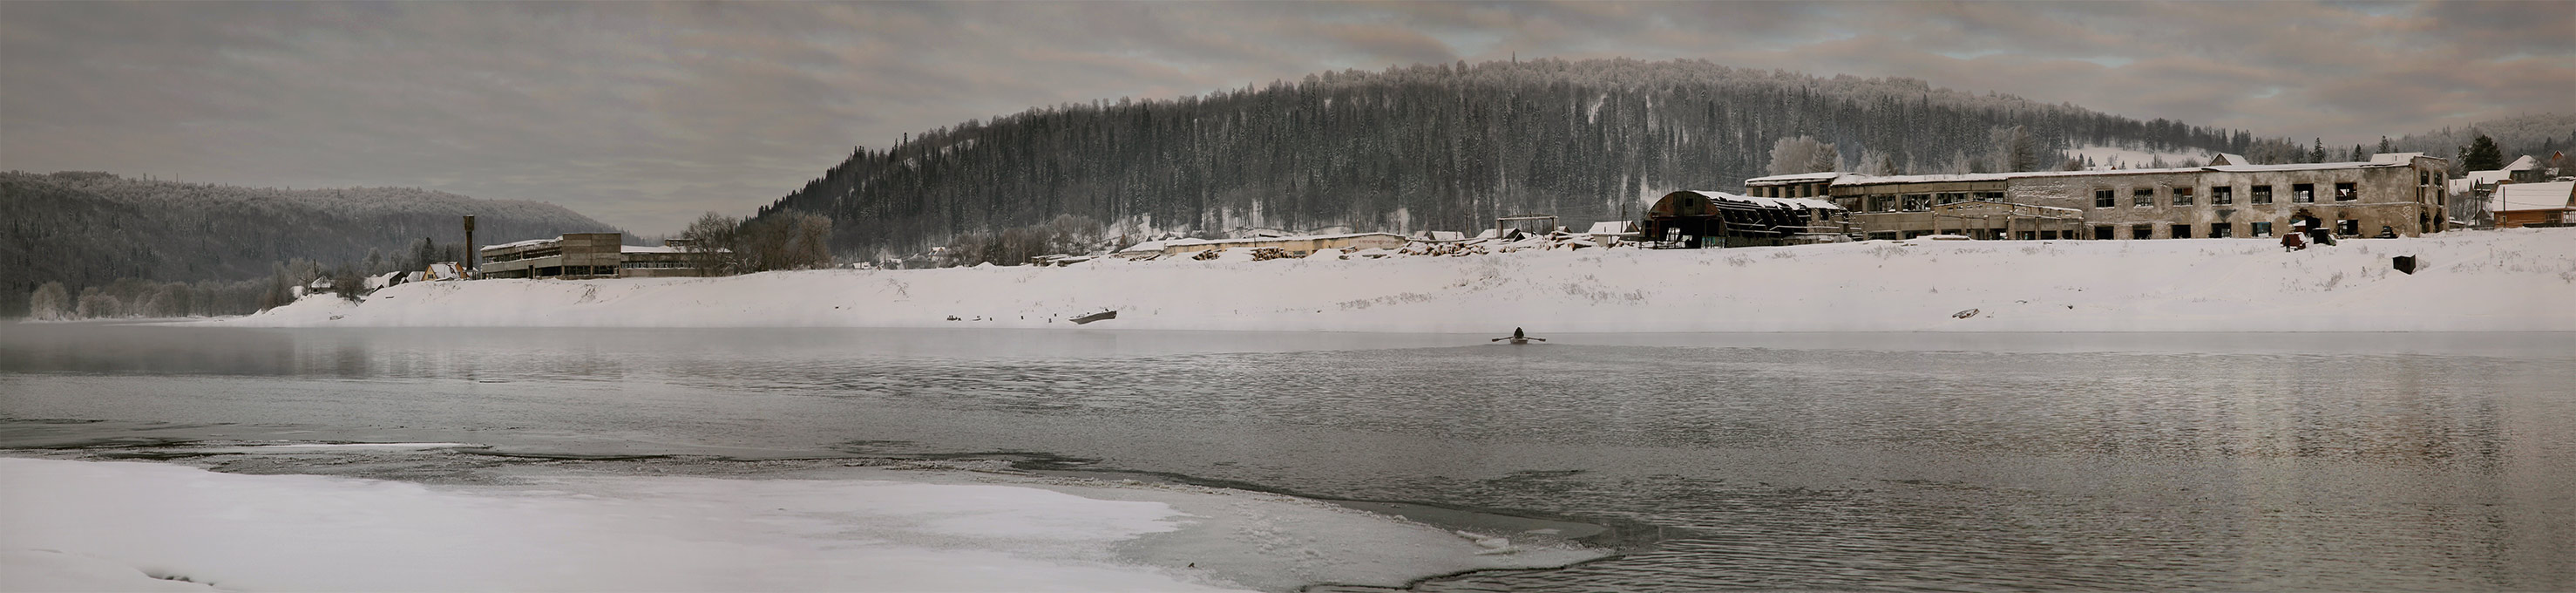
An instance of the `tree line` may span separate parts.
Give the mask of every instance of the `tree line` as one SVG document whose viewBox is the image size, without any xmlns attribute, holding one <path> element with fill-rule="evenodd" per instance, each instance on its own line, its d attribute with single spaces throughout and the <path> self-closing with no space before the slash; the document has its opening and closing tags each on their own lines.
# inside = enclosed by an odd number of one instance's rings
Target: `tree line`
<svg viewBox="0 0 2576 593">
<path fill-rule="evenodd" d="M 1106 235 L 1124 241 L 1169 234 L 1213 235 L 1240 229 L 1413 231 L 1481 228 L 1497 215 L 1543 211 L 1579 221 L 1633 218 L 1644 202 L 1672 189 L 1740 189 L 1743 179 L 1767 174 L 1775 141 L 1803 135 L 1831 149 L 1813 162 L 1887 173 L 1942 173 L 2060 167 L 2066 148 L 2099 144 L 2241 153 L 2263 162 L 2289 162 L 2309 156 L 2298 142 L 2159 119 L 2143 121 L 2005 95 L 1952 91 L 1907 78 L 1825 77 L 1724 67 L 1702 61 L 1617 60 L 1460 63 L 1339 72 L 1173 99 L 1058 105 L 909 135 L 888 149 L 854 148 L 844 162 L 757 212 L 753 220 L 796 213 L 823 214 L 833 223 L 832 250 L 857 259 L 883 259 L 1034 230 L 1063 215 L 1101 221 Z"/>
</svg>

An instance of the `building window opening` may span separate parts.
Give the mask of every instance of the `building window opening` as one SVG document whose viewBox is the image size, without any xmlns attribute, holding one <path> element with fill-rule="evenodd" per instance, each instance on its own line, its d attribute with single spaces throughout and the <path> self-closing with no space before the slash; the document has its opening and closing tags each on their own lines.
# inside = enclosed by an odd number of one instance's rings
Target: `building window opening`
<svg viewBox="0 0 2576 593">
<path fill-rule="evenodd" d="M 2133 191 L 2133 207 L 2150 207 L 2155 205 L 2155 192 L 2154 188 L 2135 188 Z"/>
<path fill-rule="evenodd" d="M 2232 186 L 2212 186 L 2210 194 L 2210 203 L 2214 205 L 2233 205 L 2233 197 Z"/>
<path fill-rule="evenodd" d="M 2194 188 L 2184 187 L 2180 187 L 2172 189 L 2172 204 L 2175 206 L 2190 206 L 2194 204 L 2195 192 Z"/>
<path fill-rule="evenodd" d="M 2259 238 L 2272 237 L 2272 222 L 2253 222 L 2251 225 L 2252 236 Z"/>
<path fill-rule="evenodd" d="M 2249 204 L 2269 204 L 2273 203 L 2273 193 L 2271 185 L 2256 185 L 2251 188 L 2249 196 Z"/>
<path fill-rule="evenodd" d="M 2004 192 L 1994 191 L 1996 192 L 1976 192 L 1973 199 L 1980 200 L 2000 202 L 2004 200 Z"/>
<path fill-rule="evenodd" d="M 2054 240 L 2059 239 L 2059 231 L 2051 230 L 2039 231 L 2039 238 L 2043 240 Z"/>
<path fill-rule="evenodd" d="M 2116 192 L 2111 189 L 2094 189 L 2095 208 L 2110 208 L 2116 206 Z"/>
<path fill-rule="evenodd" d="M 2340 182 L 2335 184 L 2335 201 L 2353 201 L 2357 199 L 2356 184 L 2351 182 Z"/>
<path fill-rule="evenodd" d="M 1928 210 L 1931 204 L 1931 194 L 1908 194 L 1903 197 L 1903 211 L 1924 211 Z"/>
<path fill-rule="evenodd" d="M 2229 223 L 2211 223 L 2209 230 L 2209 238 L 2232 238 L 2232 225 Z"/>
<path fill-rule="evenodd" d="M 2035 231 L 2017 231 L 2017 238 L 2020 240 L 2033 240 L 2037 238 Z"/>
<path fill-rule="evenodd" d="M 2115 227 L 2107 225 L 2094 226 L 2094 234 L 2093 238 L 2097 240 L 2105 240 L 2116 239 Z"/>
<path fill-rule="evenodd" d="M 1966 193 L 1940 193 L 1938 196 L 1938 204 L 1949 204 L 1958 203 L 1966 200 Z"/>
<path fill-rule="evenodd" d="M 2337 234 L 2344 236 L 2360 236 L 2360 221 L 2356 219 L 2342 219 L 2337 221 Z"/>
<path fill-rule="evenodd" d="M 2313 203 L 2315 200 L 2314 189 L 2314 184 L 2307 183 L 2293 184 L 2293 203 Z"/>
<path fill-rule="evenodd" d="M 2152 225 L 2134 225 L 2131 229 L 2131 239 L 2153 239 L 2153 229 Z"/>
<path fill-rule="evenodd" d="M 2170 237 L 2176 239 L 2185 239 L 2192 238 L 2192 226 L 2187 224 L 2177 224 L 2170 227 L 2171 234 Z"/>
</svg>

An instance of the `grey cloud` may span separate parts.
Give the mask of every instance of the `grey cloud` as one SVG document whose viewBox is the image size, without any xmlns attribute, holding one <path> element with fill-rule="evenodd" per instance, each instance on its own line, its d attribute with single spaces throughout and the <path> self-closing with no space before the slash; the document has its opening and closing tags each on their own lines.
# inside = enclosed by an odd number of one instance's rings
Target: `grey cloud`
<svg viewBox="0 0 2576 593">
<path fill-rule="evenodd" d="M 2344 143 L 2529 111 L 2565 110 L 2576 83 L 2576 2 L 2259 3 L 1581 2 L 1178 2 L 542 3 L 0 2 L 0 167 L 31 170 L 90 169 L 255 185 L 413 185 L 485 197 L 553 201 L 643 233 L 669 232 L 703 210 L 742 213 L 803 184 L 860 145 L 883 147 L 904 134 L 1049 105 L 1123 97 L 1161 98 L 1301 77 L 1317 70 L 1518 57 L 1700 59 L 1740 67 L 1915 78 L 1976 93 L 1991 90 L 2145 118 L 2159 117 Z"/>
</svg>

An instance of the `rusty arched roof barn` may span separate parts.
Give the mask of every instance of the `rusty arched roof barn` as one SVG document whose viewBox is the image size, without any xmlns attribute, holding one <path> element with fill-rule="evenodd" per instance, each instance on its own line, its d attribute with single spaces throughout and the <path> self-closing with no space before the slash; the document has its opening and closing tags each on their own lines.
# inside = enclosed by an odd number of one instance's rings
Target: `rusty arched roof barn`
<svg viewBox="0 0 2576 593">
<path fill-rule="evenodd" d="M 1846 211 L 1830 201 L 1810 198 L 1781 198 L 1746 196 L 1720 192 L 1684 190 L 1666 194 L 1647 210 L 1643 240 L 1687 248 L 1752 246 L 1839 241 L 1847 238 L 1848 220 Z"/>
</svg>

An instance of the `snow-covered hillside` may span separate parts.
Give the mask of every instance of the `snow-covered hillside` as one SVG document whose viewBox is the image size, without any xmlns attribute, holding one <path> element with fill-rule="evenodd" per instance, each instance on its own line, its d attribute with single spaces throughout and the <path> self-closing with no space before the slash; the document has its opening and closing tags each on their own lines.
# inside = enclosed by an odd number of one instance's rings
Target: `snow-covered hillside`
<svg viewBox="0 0 2576 593">
<path fill-rule="evenodd" d="M 2341 245 L 2286 253 L 2271 239 L 2096 241 L 1911 241 L 1711 250 L 1595 249 L 1349 259 L 1094 261 L 1067 267 L 997 267 L 896 271 L 839 270 L 769 273 L 718 279 L 516 280 L 407 284 L 377 292 L 362 304 L 313 298 L 257 315 L 211 322 L 238 326 L 620 326 L 1073 327 L 1068 318 L 1105 310 L 1118 311 L 1117 319 L 1081 327 L 1312 331 L 1499 332 L 1518 326 L 1535 332 L 1828 331 L 1984 331 L 2087 332 L 2235 331 L 2576 331 L 2576 228 L 2445 233 L 2422 238 L 2345 240 Z M 2391 257 L 2418 257 L 2413 275 L 2391 270 Z"/>
</svg>

